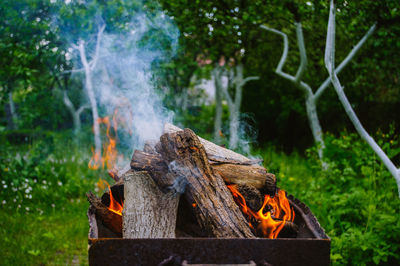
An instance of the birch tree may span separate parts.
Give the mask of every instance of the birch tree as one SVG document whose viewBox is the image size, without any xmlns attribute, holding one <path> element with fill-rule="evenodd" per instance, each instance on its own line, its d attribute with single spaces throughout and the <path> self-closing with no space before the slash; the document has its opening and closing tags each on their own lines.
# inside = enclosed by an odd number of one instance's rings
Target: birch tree
<svg viewBox="0 0 400 266">
<path fill-rule="evenodd" d="M 229 127 L 230 131 L 229 146 L 232 149 L 237 149 L 239 140 L 240 114 L 240 110 L 242 99 L 243 90 L 243 86 L 248 82 L 252 80 L 256 80 L 260 78 L 256 76 L 251 76 L 244 78 L 243 73 L 243 65 L 240 63 L 228 71 L 228 86 L 221 86 L 222 91 L 226 100 L 227 100 L 229 111 Z M 230 86 L 234 89 L 234 94 L 232 97 L 229 91 Z"/>
<path fill-rule="evenodd" d="M 371 136 L 370 136 L 361 123 L 352 107 L 346 95 L 335 70 L 335 12 L 336 6 L 333 0 L 330 0 L 330 8 L 326 41 L 325 55 L 324 59 L 326 67 L 329 73 L 330 80 L 347 115 L 353 124 L 358 133 L 369 145 L 381 160 L 386 167 L 396 180 L 398 188 L 399 196 L 400 198 L 400 169 L 395 166 L 394 164 L 386 154 Z M 372 34 L 371 30 L 364 36 L 365 40 L 369 37 L 368 36 Z"/>
<path fill-rule="evenodd" d="M 81 121 L 80 117 L 83 111 L 87 108 L 89 108 L 89 106 L 87 105 L 83 105 L 77 108 L 74 105 L 70 99 L 68 95 L 66 90 L 63 90 L 63 101 L 71 115 L 73 119 L 74 129 L 74 133 L 76 134 L 80 131 L 81 127 Z"/>
<path fill-rule="evenodd" d="M 103 32 L 104 32 L 105 26 L 104 25 L 98 30 L 97 37 L 96 44 L 94 53 L 89 61 L 86 51 L 86 45 L 85 40 L 79 39 L 77 45 L 73 45 L 72 47 L 79 52 L 80 59 L 83 69 L 75 70 L 76 71 L 83 71 L 85 76 L 85 88 L 87 91 L 92 112 L 94 137 L 95 151 L 96 156 L 101 156 L 101 147 L 100 126 L 98 122 L 99 118 L 97 103 L 94 90 L 93 83 L 93 72 L 96 66 L 99 55 L 100 46 Z"/>
<path fill-rule="evenodd" d="M 221 140 L 222 120 L 222 91 L 223 83 L 222 79 L 224 74 L 224 70 L 223 67 L 218 64 L 216 64 L 216 65 L 212 71 L 212 77 L 214 81 L 215 95 L 215 107 L 214 128 L 214 142 L 218 144 L 221 144 Z"/>
<path fill-rule="evenodd" d="M 323 169 L 327 169 L 327 165 L 323 160 L 323 151 L 325 147 L 322 130 L 318 116 L 317 107 L 317 102 L 320 97 L 330 85 L 330 77 L 326 78 L 324 82 L 319 86 L 315 92 L 313 90 L 310 85 L 303 81 L 302 79 L 307 67 L 307 56 L 301 21 L 295 21 L 297 43 L 300 55 L 300 64 L 296 73 L 295 76 L 285 72 L 282 69 L 287 59 L 289 47 L 288 38 L 286 34 L 278 30 L 270 28 L 261 24 L 261 28 L 273 33 L 280 35 L 283 39 L 283 52 L 275 72 L 280 76 L 290 81 L 298 88 L 304 92 L 307 115 L 314 140 L 318 148 L 318 155 L 321 161 Z M 376 25 L 374 24 L 367 33 L 348 54 L 338 67 L 334 70 L 337 75 L 349 63 L 360 49 L 367 39 L 376 29 Z"/>
</svg>

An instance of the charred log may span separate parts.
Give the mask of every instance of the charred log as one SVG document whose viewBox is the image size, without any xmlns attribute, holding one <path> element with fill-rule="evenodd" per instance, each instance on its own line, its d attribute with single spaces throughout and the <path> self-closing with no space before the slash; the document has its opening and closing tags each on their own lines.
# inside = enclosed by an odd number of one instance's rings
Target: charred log
<svg viewBox="0 0 400 266">
<path fill-rule="evenodd" d="M 101 200 L 95 196 L 92 192 L 88 192 L 86 195 L 91 205 L 91 211 L 95 213 L 96 217 L 100 219 L 104 225 L 108 228 L 113 232 L 122 237 L 122 217 L 119 215 L 109 210 L 107 206 L 101 202 Z"/>
</svg>

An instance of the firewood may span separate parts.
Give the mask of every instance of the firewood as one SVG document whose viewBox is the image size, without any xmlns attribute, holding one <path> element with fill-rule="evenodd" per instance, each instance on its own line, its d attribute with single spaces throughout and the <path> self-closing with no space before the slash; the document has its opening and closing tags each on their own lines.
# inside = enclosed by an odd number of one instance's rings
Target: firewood
<svg viewBox="0 0 400 266">
<path fill-rule="evenodd" d="M 147 172 L 143 171 L 138 172 L 131 170 L 124 175 L 124 197 L 125 197 L 123 213 L 123 238 L 175 238 L 175 232 L 176 220 L 179 196 L 173 192 L 165 193 L 161 192 Z"/>
<path fill-rule="evenodd" d="M 262 190 L 264 194 L 274 195 L 276 190 L 276 178 L 274 174 L 268 173 L 264 167 L 257 165 L 246 165 L 224 164 L 218 164 L 216 165 L 212 165 L 213 170 L 219 173 L 223 178 L 227 182 L 237 184 L 245 185 L 249 185 L 258 189 Z"/>
<path fill-rule="evenodd" d="M 246 185 L 238 184 L 240 185 L 236 185 L 236 187 L 240 194 L 242 195 L 246 202 L 246 205 L 255 212 L 259 211 L 261 209 L 263 202 L 263 198 L 260 192 L 254 187 L 250 185 Z"/>
<path fill-rule="evenodd" d="M 201 143 L 204 147 L 207 154 L 209 160 L 222 163 L 241 164 L 249 165 L 259 163 L 261 160 L 252 160 L 240 154 L 220 146 L 202 138 L 198 137 Z M 169 123 L 164 124 L 164 133 L 174 133 L 183 130 Z"/>
<path fill-rule="evenodd" d="M 107 206 L 101 202 L 102 201 L 91 192 L 88 192 L 86 195 L 91 205 L 92 210 L 95 212 L 96 217 L 100 219 L 106 227 L 112 231 L 120 236 L 122 236 L 122 217 L 119 215 L 109 210 Z"/>
<path fill-rule="evenodd" d="M 274 175 L 269 173 L 262 167 L 258 165 L 223 164 L 214 164 L 210 167 L 223 178 L 225 182 L 244 185 L 249 185 L 262 190 L 264 194 L 275 194 L 276 186 L 276 179 Z M 174 186 L 175 178 L 170 174 L 168 174 L 168 166 L 162 158 L 160 154 L 150 154 L 136 149 L 132 158 L 131 165 L 131 169 L 148 171 L 157 184 L 163 191 L 167 191 Z"/>
<path fill-rule="evenodd" d="M 197 220 L 200 226 L 209 236 L 220 237 L 230 237 L 255 238 L 239 208 L 234 201 L 223 180 L 219 174 L 213 171 L 209 163 L 204 147 L 193 131 L 189 129 L 184 130 L 173 133 L 163 134 L 160 139 L 160 144 L 157 148 L 163 159 L 168 162 L 169 170 L 175 178 L 175 190 L 178 186 L 183 191 L 186 199 L 192 206 Z"/>
</svg>

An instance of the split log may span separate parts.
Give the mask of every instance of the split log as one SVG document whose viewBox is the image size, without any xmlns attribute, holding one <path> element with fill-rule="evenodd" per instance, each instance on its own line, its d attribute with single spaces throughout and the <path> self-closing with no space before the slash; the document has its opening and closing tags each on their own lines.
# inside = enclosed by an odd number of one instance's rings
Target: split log
<svg viewBox="0 0 400 266">
<path fill-rule="evenodd" d="M 113 232 L 120 236 L 122 236 L 122 217 L 119 215 L 109 210 L 107 206 L 101 202 L 102 201 L 91 192 L 88 192 L 86 195 L 91 205 L 92 210 L 95 213 L 96 217 L 100 219 L 104 225 L 108 228 Z"/>
<path fill-rule="evenodd" d="M 173 192 L 165 193 L 161 192 L 147 172 L 143 171 L 139 172 L 131 170 L 124 175 L 124 197 L 125 197 L 123 213 L 123 238 L 175 238 L 175 232 L 176 220 L 179 196 Z"/>
<path fill-rule="evenodd" d="M 157 150 L 165 161 L 169 163 L 169 170 L 175 178 L 175 185 L 182 187 L 186 199 L 192 206 L 197 220 L 202 229 L 210 236 L 219 237 L 228 237 L 255 238 L 249 227 L 243 215 L 234 201 L 223 180 L 218 173 L 214 172 L 210 165 L 204 148 L 193 131 L 189 129 L 184 129 L 186 130 L 162 135 Z"/>
<path fill-rule="evenodd" d="M 252 160 L 240 154 L 233 151 L 220 146 L 202 138 L 197 136 L 201 143 L 204 147 L 207 154 L 209 160 L 218 163 L 244 164 L 246 165 L 256 164 L 263 160 Z M 175 133 L 183 130 L 167 122 L 164 126 L 164 133 Z"/>
<path fill-rule="evenodd" d="M 223 163 L 225 164 L 212 164 L 211 168 L 223 178 L 225 182 L 243 185 L 249 185 L 261 190 L 264 194 L 268 194 L 272 195 L 275 194 L 276 186 L 276 179 L 273 174 L 267 173 L 266 169 L 258 165 L 244 165 Z M 163 191 L 169 191 L 174 185 L 176 188 L 175 177 L 168 173 L 168 166 L 163 159 L 160 154 L 156 153 L 150 154 L 139 150 L 135 150 L 131 162 L 131 168 L 140 171 L 148 171 L 159 187 Z"/>
</svg>

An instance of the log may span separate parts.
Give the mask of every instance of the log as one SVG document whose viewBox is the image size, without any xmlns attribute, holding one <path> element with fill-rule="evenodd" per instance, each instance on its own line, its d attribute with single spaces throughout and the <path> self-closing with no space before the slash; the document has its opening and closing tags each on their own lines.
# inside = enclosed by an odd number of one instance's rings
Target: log
<svg viewBox="0 0 400 266">
<path fill-rule="evenodd" d="M 160 145 L 156 145 L 157 151 L 168 164 L 170 173 L 175 177 L 175 185 L 181 187 L 186 199 L 193 207 L 193 211 L 200 226 L 208 236 L 234 238 L 234 237 L 247 238 L 255 238 L 239 208 L 234 201 L 221 176 L 217 173 L 213 171 L 209 163 L 204 147 L 193 131 L 189 129 L 184 130 L 173 133 L 163 134 L 160 139 Z"/>
<path fill-rule="evenodd" d="M 95 213 L 96 217 L 100 219 L 105 226 L 113 232 L 117 234 L 118 236 L 122 236 L 122 217 L 119 215 L 109 210 L 107 206 L 101 202 L 102 201 L 91 192 L 88 192 L 86 195 L 89 202 L 90 202 L 91 206 L 91 210 Z"/>
<path fill-rule="evenodd" d="M 276 179 L 274 175 L 267 172 L 262 166 L 256 165 L 246 165 L 225 163 L 223 164 L 212 164 L 211 168 L 223 178 L 225 182 L 243 185 L 248 185 L 261 190 L 265 194 L 275 195 L 276 186 Z M 131 162 L 131 168 L 140 171 L 148 171 L 159 187 L 163 191 L 169 191 L 172 187 L 176 186 L 175 179 L 171 174 L 168 174 L 168 166 L 163 159 L 160 154 L 156 153 L 150 154 L 139 150 L 135 150 Z M 178 191 L 178 188 L 174 189 Z"/>
<path fill-rule="evenodd" d="M 204 147 L 207 154 L 209 160 L 218 163 L 222 163 L 241 164 L 248 165 L 257 164 L 263 160 L 252 160 L 240 154 L 220 146 L 202 138 L 197 136 L 201 143 Z M 164 126 L 164 133 L 174 133 L 183 130 L 167 122 Z"/>
<path fill-rule="evenodd" d="M 143 171 L 137 171 L 129 170 L 124 176 L 124 197 L 125 197 L 123 213 L 123 238 L 175 238 L 175 234 L 176 220 L 179 196 L 173 192 L 165 193 L 161 192 L 147 172 Z"/>
<path fill-rule="evenodd" d="M 212 165 L 213 170 L 219 173 L 223 178 L 226 182 L 231 183 L 243 185 L 248 185 L 256 188 L 262 190 L 263 193 L 266 194 L 274 195 L 276 190 L 276 178 L 274 174 L 268 173 L 264 167 L 257 165 L 240 165 L 230 164 L 220 164 Z"/>
</svg>

